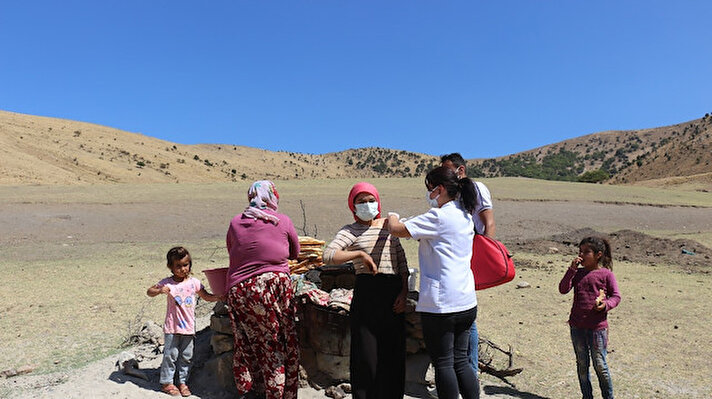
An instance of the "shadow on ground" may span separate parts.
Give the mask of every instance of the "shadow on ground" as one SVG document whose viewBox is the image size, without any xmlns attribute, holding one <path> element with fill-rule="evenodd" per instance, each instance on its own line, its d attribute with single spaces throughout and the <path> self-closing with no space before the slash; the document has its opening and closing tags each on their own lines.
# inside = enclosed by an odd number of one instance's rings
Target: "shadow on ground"
<svg viewBox="0 0 712 399">
<path fill-rule="evenodd" d="M 148 377 L 148 380 L 128 375 L 121 371 L 115 371 L 110 374 L 108 378 L 109 380 L 119 384 L 124 384 L 129 383 L 149 391 L 160 392 L 160 385 L 158 382 L 160 373 L 159 369 L 141 369 L 140 371 Z"/>
<path fill-rule="evenodd" d="M 551 399 L 551 398 L 527 392 L 523 392 L 511 387 L 490 386 L 486 386 L 482 390 L 488 395 L 504 395 L 516 398 L 527 399 Z"/>
</svg>

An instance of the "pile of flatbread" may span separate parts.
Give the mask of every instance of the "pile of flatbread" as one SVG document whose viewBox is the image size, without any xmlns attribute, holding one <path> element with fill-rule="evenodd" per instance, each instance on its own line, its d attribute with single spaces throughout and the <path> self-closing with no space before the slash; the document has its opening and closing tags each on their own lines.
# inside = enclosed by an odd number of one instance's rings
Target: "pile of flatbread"
<svg viewBox="0 0 712 399">
<path fill-rule="evenodd" d="M 323 252 L 325 241 L 319 240 L 315 238 L 307 236 L 299 236 L 300 250 L 297 260 L 289 260 L 290 274 L 302 274 L 312 269 L 323 265 Z"/>
</svg>

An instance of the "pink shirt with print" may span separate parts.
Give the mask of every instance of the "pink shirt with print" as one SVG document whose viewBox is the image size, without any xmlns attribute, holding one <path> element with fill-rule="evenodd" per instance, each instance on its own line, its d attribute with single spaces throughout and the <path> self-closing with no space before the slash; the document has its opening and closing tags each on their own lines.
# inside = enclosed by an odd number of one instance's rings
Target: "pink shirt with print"
<svg viewBox="0 0 712 399">
<path fill-rule="evenodd" d="M 180 282 L 176 282 L 171 276 L 160 281 L 157 285 L 159 288 L 166 286 L 170 288 L 170 293 L 167 297 L 167 307 L 166 316 L 163 329 L 165 334 L 178 334 L 191 335 L 195 334 L 195 318 L 194 314 L 196 302 L 196 295 L 203 287 L 202 283 L 196 278 L 192 277 L 187 278 Z"/>
</svg>

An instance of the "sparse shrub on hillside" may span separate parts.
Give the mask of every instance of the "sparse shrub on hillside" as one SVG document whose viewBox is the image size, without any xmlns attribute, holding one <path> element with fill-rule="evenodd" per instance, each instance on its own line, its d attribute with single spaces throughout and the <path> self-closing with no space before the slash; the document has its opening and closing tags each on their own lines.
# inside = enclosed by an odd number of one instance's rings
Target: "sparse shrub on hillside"
<svg viewBox="0 0 712 399">
<path fill-rule="evenodd" d="M 215 165 L 207 159 L 205 159 L 204 162 L 205 165 L 211 167 L 212 167 Z"/>
<path fill-rule="evenodd" d="M 73 134 L 73 137 L 79 137 L 81 135 L 81 131 L 79 130 L 75 130 Z"/>
<path fill-rule="evenodd" d="M 145 165 L 146 164 L 142 161 L 138 161 L 137 163 L 136 161 L 136 166 L 140 168 L 144 167 Z"/>
<path fill-rule="evenodd" d="M 599 183 L 608 180 L 611 176 L 605 170 L 601 169 L 594 170 L 590 170 L 578 177 L 578 181 L 585 183 Z"/>
<path fill-rule="evenodd" d="M 467 177 L 472 178 L 481 178 L 486 176 L 484 172 L 480 166 L 478 164 L 477 166 L 473 165 L 466 168 L 467 176 Z"/>
<path fill-rule="evenodd" d="M 193 159 L 197 161 L 201 160 L 200 159 L 198 155 L 194 155 Z"/>
<path fill-rule="evenodd" d="M 386 163 L 382 160 L 381 160 L 375 164 L 372 168 L 375 171 L 380 174 L 386 173 L 387 167 Z"/>
</svg>

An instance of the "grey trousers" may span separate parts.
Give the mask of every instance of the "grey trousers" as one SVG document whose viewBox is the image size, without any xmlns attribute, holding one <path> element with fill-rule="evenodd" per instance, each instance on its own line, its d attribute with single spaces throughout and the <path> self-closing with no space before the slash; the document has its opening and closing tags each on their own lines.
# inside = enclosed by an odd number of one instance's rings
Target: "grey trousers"
<svg viewBox="0 0 712 399">
<path fill-rule="evenodd" d="M 178 383 L 182 384 L 186 383 L 191 364 L 191 360 L 193 355 L 194 343 L 194 335 L 168 334 L 164 334 L 165 340 L 163 360 L 160 369 L 160 383 L 163 385 L 174 383 L 174 377 L 177 368 L 178 371 Z"/>
</svg>

